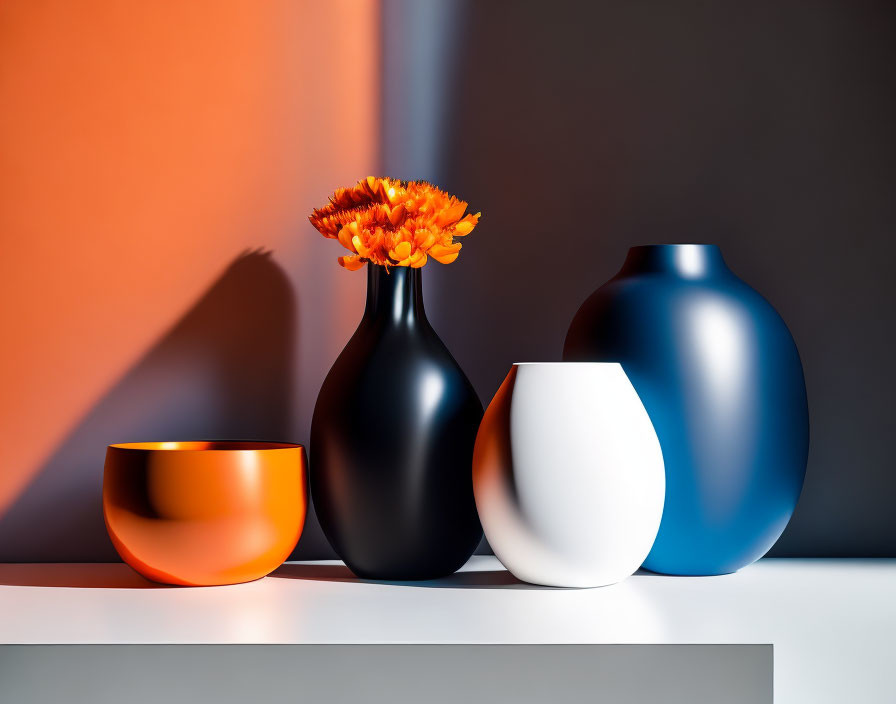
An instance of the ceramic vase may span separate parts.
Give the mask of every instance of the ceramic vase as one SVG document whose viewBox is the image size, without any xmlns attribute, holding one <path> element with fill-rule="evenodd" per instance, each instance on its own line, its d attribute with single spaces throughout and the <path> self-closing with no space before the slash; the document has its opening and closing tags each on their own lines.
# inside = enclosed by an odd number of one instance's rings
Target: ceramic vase
<svg viewBox="0 0 896 704">
<path fill-rule="evenodd" d="M 358 328 L 330 370 L 319 393 L 312 420 L 310 451 L 312 497 L 322 529 L 335 551 L 355 574 L 366 579 L 409 580 L 431 579 L 451 574 L 467 561 L 483 535 L 474 504 L 470 467 L 477 428 L 482 416 L 482 406 L 472 386 L 426 318 L 423 302 L 420 269 L 367 265 L 367 306 Z"/>
<path fill-rule="evenodd" d="M 656 572 L 686 575 L 707 575 L 733 572 L 761 557 L 781 535 L 797 503 L 805 474 L 809 432 L 806 391 L 800 358 L 790 332 L 771 304 L 728 269 L 718 248 L 712 245 L 685 244 L 632 247 L 620 272 L 585 301 L 572 321 L 565 343 L 564 360 L 620 360 L 652 419 L 664 453 L 667 485 L 665 509 L 658 536 L 644 566 Z"/>
<path fill-rule="evenodd" d="M 519 579 L 536 584 L 566 587 L 594 587 L 616 583 L 636 571 L 650 550 L 662 516 L 664 493 L 664 475 L 661 449 L 649 417 L 619 363 L 538 363 L 514 365 L 487 409 L 477 437 L 473 467 L 475 499 L 486 536 L 497 557 Z"/>
</svg>

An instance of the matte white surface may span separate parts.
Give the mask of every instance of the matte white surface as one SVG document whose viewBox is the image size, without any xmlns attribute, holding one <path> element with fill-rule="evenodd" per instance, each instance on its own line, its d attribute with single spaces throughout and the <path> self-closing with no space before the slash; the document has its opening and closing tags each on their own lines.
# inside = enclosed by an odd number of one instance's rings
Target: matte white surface
<svg viewBox="0 0 896 704">
<path fill-rule="evenodd" d="M 774 647 L 776 703 L 893 702 L 896 684 L 896 560 L 816 560 L 764 559 L 734 574 L 709 577 L 671 577 L 640 573 L 619 584 L 587 591 L 541 588 L 517 582 L 493 557 L 474 557 L 461 574 L 428 583 L 361 583 L 339 563 L 289 563 L 267 578 L 249 584 L 203 588 L 153 587 L 122 564 L 96 565 L 0 565 L 0 643 L 732 643 L 772 643 Z"/>
<path fill-rule="evenodd" d="M 663 512 L 665 479 L 662 451 L 649 416 L 620 363 L 515 363 L 488 407 L 477 435 L 473 461 L 473 484 L 477 508 L 489 546 L 515 576 L 530 583 L 569 587 L 591 587 L 612 584 L 632 575 L 645 560 L 655 540 Z"/>
</svg>

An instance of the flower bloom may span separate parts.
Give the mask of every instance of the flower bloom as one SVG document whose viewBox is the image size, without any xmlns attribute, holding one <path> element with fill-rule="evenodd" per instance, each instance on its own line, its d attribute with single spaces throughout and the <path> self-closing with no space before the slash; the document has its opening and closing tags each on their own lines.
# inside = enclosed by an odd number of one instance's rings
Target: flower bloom
<svg viewBox="0 0 896 704">
<path fill-rule="evenodd" d="M 351 254 L 337 258 L 341 266 L 355 271 L 370 262 L 376 265 L 422 267 L 430 257 L 445 265 L 456 260 L 462 245 L 453 238 L 468 235 L 478 223 L 481 213 L 464 215 L 468 204 L 428 183 L 420 181 L 403 182 L 387 178 L 368 177 L 352 187 L 338 189 L 323 208 L 315 209 L 309 219 L 314 227 L 326 237 L 338 240 Z"/>
</svg>

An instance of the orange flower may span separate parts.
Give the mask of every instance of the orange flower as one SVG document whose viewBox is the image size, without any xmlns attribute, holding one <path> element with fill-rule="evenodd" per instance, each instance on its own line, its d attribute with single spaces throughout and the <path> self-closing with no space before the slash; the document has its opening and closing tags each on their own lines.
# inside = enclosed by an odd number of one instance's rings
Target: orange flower
<svg viewBox="0 0 896 704">
<path fill-rule="evenodd" d="M 338 189 L 323 208 L 315 209 L 309 219 L 314 227 L 326 237 L 338 240 L 352 254 L 338 258 L 339 264 L 350 270 L 360 269 L 367 261 L 377 265 L 423 267 L 430 257 L 446 265 L 456 259 L 462 245 L 453 238 L 468 235 L 479 221 L 480 213 L 464 215 L 468 204 L 428 183 L 420 181 L 403 182 L 387 178 L 368 177 L 352 187 Z"/>
</svg>

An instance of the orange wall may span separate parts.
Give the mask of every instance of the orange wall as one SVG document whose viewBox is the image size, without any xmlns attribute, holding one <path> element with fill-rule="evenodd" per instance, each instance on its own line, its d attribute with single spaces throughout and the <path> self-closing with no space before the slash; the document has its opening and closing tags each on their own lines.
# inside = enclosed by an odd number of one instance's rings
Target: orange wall
<svg viewBox="0 0 896 704">
<path fill-rule="evenodd" d="M 0 4 L 0 302 L 0 513 L 12 507 L 77 423 L 180 318 L 246 248 L 268 248 L 297 293 L 296 324 L 298 351 L 292 393 L 299 395 L 292 423 L 295 439 L 303 440 L 316 386 L 359 317 L 363 301 L 363 278 L 338 269 L 333 246 L 310 229 L 305 216 L 335 187 L 377 170 L 378 6 L 370 1 L 238 1 L 6 0 Z M 95 489 L 102 467 L 89 480 Z"/>
</svg>

